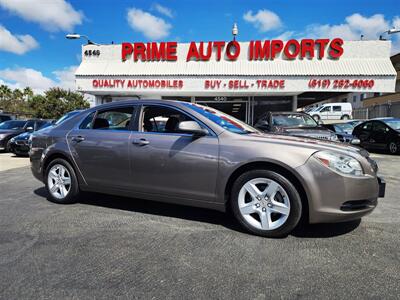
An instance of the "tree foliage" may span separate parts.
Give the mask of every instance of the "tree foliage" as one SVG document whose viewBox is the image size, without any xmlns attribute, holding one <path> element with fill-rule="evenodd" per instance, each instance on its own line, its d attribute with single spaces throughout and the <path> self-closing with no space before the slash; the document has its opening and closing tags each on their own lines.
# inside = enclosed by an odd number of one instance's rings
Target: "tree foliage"
<svg viewBox="0 0 400 300">
<path fill-rule="evenodd" d="M 7 85 L 0 85 L 0 109 L 13 114 L 26 115 L 37 118 L 52 119 L 59 118 L 67 112 L 78 109 L 84 109 L 89 107 L 89 103 L 82 94 L 68 90 L 57 88 L 50 88 L 49 90 L 45 91 L 43 95 L 39 94 L 34 94 L 32 90 L 28 87 L 22 90 L 18 89 L 11 90 Z"/>
</svg>

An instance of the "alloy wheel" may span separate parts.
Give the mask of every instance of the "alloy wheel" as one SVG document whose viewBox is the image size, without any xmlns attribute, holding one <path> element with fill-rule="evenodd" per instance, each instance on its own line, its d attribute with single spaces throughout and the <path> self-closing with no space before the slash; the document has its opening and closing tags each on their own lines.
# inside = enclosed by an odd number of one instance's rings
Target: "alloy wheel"
<svg viewBox="0 0 400 300">
<path fill-rule="evenodd" d="M 389 149 L 390 153 L 394 154 L 397 153 L 398 149 L 398 148 L 395 142 L 391 142 L 389 145 Z"/>
<path fill-rule="evenodd" d="M 56 164 L 52 166 L 48 173 L 48 185 L 49 191 L 53 197 L 59 199 L 63 199 L 67 196 L 71 189 L 71 176 L 67 168 L 60 164 Z"/>
<path fill-rule="evenodd" d="M 247 222 L 249 224 L 257 229 L 264 230 L 274 230 L 284 225 L 288 218 L 290 213 L 290 200 L 288 195 L 284 188 L 277 182 L 271 179 L 265 178 L 254 178 L 245 183 L 240 190 L 238 197 L 238 205 L 240 213 Z"/>
</svg>

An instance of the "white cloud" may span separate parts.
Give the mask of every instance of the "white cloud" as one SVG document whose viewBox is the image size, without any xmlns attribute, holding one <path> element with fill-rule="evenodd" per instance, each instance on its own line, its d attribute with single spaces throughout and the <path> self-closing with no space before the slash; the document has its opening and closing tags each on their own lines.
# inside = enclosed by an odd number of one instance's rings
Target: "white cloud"
<svg viewBox="0 0 400 300">
<path fill-rule="evenodd" d="M 72 31 L 74 26 L 82 24 L 83 17 L 83 13 L 74 9 L 70 3 L 64 0 L 39 1 L 35 0 L 0 0 L 0 6 L 14 14 L 15 14 L 28 21 L 31 21 L 40 24 L 46 31 L 55 32 L 60 30 L 67 31 Z"/>
<path fill-rule="evenodd" d="M 291 39 L 295 33 L 294 31 L 286 31 L 281 34 L 273 38 L 274 39 L 280 40 L 287 41 Z"/>
<path fill-rule="evenodd" d="M 329 38 L 336 37 L 340 37 L 346 40 L 359 40 L 362 34 L 364 35 L 364 39 L 378 39 L 380 34 L 386 30 L 390 27 L 389 21 L 385 20 L 384 16 L 380 14 L 376 14 L 370 17 L 366 17 L 356 13 L 345 18 L 345 23 L 335 25 L 325 24 L 312 24 L 307 26 L 305 34 L 310 37 L 325 37 Z"/>
<path fill-rule="evenodd" d="M 75 81 L 74 74 L 77 66 L 71 66 L 63 69 L 54 71 L 53 74 L 55 75 L 56 81 L 43 75 L 42 72 L 29 68 L 25 68 L 19 67 L 11 69 L 9 68 L 0 70 L 0 84 L 5 84 L 12 88 L 18 88 L 22 89 L 28 86 L 32 88 L 35 93 L 39 93 L 41 94 L 46 90 L 52 87 L 59 87 L 67 89 L 75 90 Z"/>
<path fill-rule="evenodd" d="M 174 15 L 173 11 L 169 8 L 161 5 L 157 3 L 156 3 L 152 5 L 152 10 L 154 10 L 161 14 L 170 18 L 173 18 L 174 16 Z"/>
<path fill-rule="evenodd" d="M 261 10 L 260 9 L 257 13 L 253 14 L 254 13 L 250 10 L 243 15 L 243 19 L 248 22 L 253 24 L 260 32 L 265 32 L 273 30 L 278 29 L 282 26 L 282 23 L 280 17 L 275 13 L 269 10 L 265 9 Z"/>
<path fill-rule="evenodd" d="M 37 41 L 30 35 L 14 35 L 8 30 L 4 26 L 0 25 L 0 50 L 10 52 L 21 55 L 29 51 L 38 47 L 39 45 Z"/>
<path fill-rule="evenodd" d="M 159 39 L 164 38 L 168 36 L 172 27 L 172 25 L 164 21 L 164 19 L 155 16 L 151 14 L 140 9 L 132 8 L 128 9 L 127 18 L 129 24 L 133 29 L 142 33 L 146 37 L 150 39 Z"/>
</svg>

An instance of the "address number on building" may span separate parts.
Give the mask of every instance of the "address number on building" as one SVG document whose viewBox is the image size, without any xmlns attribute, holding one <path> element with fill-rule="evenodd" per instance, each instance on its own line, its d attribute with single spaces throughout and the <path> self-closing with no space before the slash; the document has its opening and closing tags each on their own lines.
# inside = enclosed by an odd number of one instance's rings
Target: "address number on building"
<svg viewBox="0 0 400 300">
<path fill-rule="evenodd" d="M 330 88 L 337 89 L 369 89 L 373 88 L 375 83 L 374 80 L 362 79 L 337 79 L 333 80 L 327 79 L 311 79 L 308 84 L 309 88 L 319 88 L 326 89 Z"/>
<path fill-rule="evenodd" d="M 87 56 L 99 56 L 100 54 L 100 50 L 85 50 L 84 55 Z"/>
</svg>

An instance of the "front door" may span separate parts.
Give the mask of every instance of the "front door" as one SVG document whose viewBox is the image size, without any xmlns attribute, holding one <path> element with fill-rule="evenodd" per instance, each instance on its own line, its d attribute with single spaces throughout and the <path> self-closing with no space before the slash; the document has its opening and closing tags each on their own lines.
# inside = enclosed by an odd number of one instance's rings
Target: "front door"
<svg viewBox="0 0 400 300">
<path fill-rule="evenodd" d="M 134 111 L 134 106 L 123 106 L 109 109 L 104 109 L 90 115 L 80 124 L 79 128 L 72 130 L 68 135 L 68 142 L 73 156 L 79 168 L 89 187 L 106 187 L 128 189 L 130 184 L 130 161 L 129 144 L 131 132 L 131 121 Z"/>
<path fill-rule="evenodd" d="M 371 140 L 373 140 L 376 148 L 381 149 L 385 149 L 387 145 L 388 141 L 388 137 L 390 133 L 388 127 L 382 122 L 378 121 L 374 121 L 373 124 L 372 129 Z"/>
<path fill-rule="evenodd" d="M 161 105 L 143 105 L 139 120 L 139 130 L 131 135 L 131 160 L 133 184 L 136 191 L 157 195 L 191 199 L 201 201 L 215 201 L 215 197 L 218 166 L 218 138 L 210 130 L 208 135 L 200 137 L 193 137 L 192 135 L 179 132 L 178 125 L 181 121 L 197 121 L 184 112 L 172 107 Z M 204 128 L 204 124 L 198 123 Z"/>
</svg>

